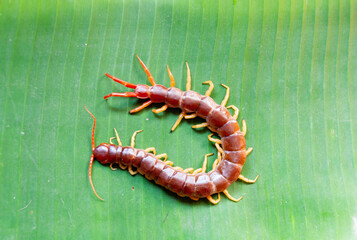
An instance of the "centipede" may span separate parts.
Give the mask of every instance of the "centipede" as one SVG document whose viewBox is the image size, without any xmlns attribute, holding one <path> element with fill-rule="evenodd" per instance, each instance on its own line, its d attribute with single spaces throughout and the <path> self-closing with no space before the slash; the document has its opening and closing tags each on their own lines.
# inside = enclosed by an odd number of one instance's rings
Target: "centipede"
<svg viewBox="0 0 357 240">
<path fill-rule="evenodd" d="M 226 107 L 229 97 L 230 89 L 227 85 L 221 84 L 227 90 L 221 104 L 217 104 L 210 96 L 214 86 L 213 81 L 206 81 L 202 84 L 208 84 L 209 88 L 204 95 L 191 90 L 191 75 L 189 66 L 186 61 L 187 75 L 186 92 L 175 87 L 175 79 L 169 67 L 167 69 L 170 80 L 170 88 L 157 84 L 149 70 L 141 59 L 136 55 L 152 86 L 129 83 L 106 73 L 106 76 L 128 88 L 134 89 L 134 92 L 126 92 L 122 93 L 114 92 L 103 97 L 105 99 L 112 97 L 132 97 L 140 99 L 148 99 L 143 104 L 131 110 L 131 114 L 141 111 L 153 103 L 164 103 L 162 107 L 152 110 L 155 114 L 163 112 L 169 108 L 181 108 L 181 113 L 171 129 L 171 133 L 177 128 L 183 119 L 191 119 L 199 117 L 206 121 L 191 127 L 195 129 L 207 127 L 212 133 L 208 135 L 208 140 L 214 143 L 217 150 L 217 157 L 212 166 L 212 170 L 207 173 L 207 158 L 213 154 L 206 154 L 201 168 L 195 170 L 191 168 L 183 169 L 179 167 L 173 167 L 173 162 L 167 160 L 167 154 L 156 155 L 156 148 L 140 149 L 134 148 L 136 134 L 141 131 L 134 132 L 131 141 L 131 146 L 123 147 L 120 141 L 117 131 L 115 131 L 118 145 L 113 144 L 110 138 L 110 144 L 104 142 L 95 148 L 94 139 L 95 117 L 87 110 L 94 119 L 92 134 L 92 153 L 89 166 L 89 177 L 92 188 L 96 196 L 101 199 L 96 192 L 91 177 L 92 166 L 95 158 L 102 164 L 109 164 L 112 169 L 113 164 L 117 164 L 123 169 L 127 168 L 132 176 L 138 173 L 182 197 L 188 197 L 196 201 L 202 198 L 207 198 L 211 203 L 216 204 L 220 201 L 220 193 L 226 194 L 227 198 L 238 203 L 244 196 L 237 198 L 232 197 L 227 189 L 231 184 L 239 179 L 246 183 L 255 183 L 259 176 L 252 180 L 243 176 L 241 172 L 247 157 L 253 151 L 252 147 L 246 148 L 245 136 L 247 131 L 246 122 L 242 119 L 242 130 L 237 121 L 240 109 L 233 105 Z M 228 109 L 233 109 L 234 115 L 230 113 Z M 213 134 L 217 134 L 219 138 L 214 138 Z M 217 197 L 213 198 L 216 193 Z"/>
</svg>

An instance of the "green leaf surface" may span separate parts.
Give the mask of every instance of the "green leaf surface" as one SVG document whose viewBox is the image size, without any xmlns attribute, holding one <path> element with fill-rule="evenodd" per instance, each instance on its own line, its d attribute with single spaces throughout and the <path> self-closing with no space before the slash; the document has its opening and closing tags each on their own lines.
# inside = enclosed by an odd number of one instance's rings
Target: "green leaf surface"
<svg viewBox="0 0 357 240">
<path fill-rule="evenodd" d="M 270 0 L 198 1 L 79 0 L 69 1 L 1 0 L 0 5 L 0 239 L 230 239 L 357 239 L 357 2 L 353 0 L 279 1 Z M 113 128 L 117 129 L 125 145 L 129 145 L 132 133 L 139 129 L 145 130 L 137 136 L 136 148 L 156 147 L 158 153 L 166 153 L 176 166 L 200 168 L 205 154 L 217 151 L 207 138 L 208 129 L 192 130 L 190 126 L 200 123 L 200 119 L 186 120 L 170 135 L 170 130 L 180 111 L 174 108 L 156 115 L 150 110 L 161 106 L 156 104 L 132 116 L 127 112 L 143 102 L 133 98 L 114 98 L 104 101 L 103 96 L 112 92 L 123 92 L 128 90 L 104 76 L 106 72 L 136 84 L 150 84 L 134 54 L 139 55 L 149 68 L 158 83 L 169 87 L 170 81 L 165 67 L 169 65 L 179 88 L 186 89 L 186 60 L 191 68 L 193 90 L 203 94 L 208 87 L 201 82 L 211 80 L 216 84 L 211 96 L 219 103 L 223 98 L 225 91 L 220 82 L 231 87 L 229 103 L 240 108 L 239 122 L 245 118 L 248 128 L 246 143 L 255 149 L 247 159 L 242 174 L 249 178 L 261 175 L 256 184 L 249 185 L 239 181 L 228 188 L 234 197 L 245 196 L 241 202 L 235 203 L 223 196 L 219 204 L 213 206 L 205 198 L 197 202 L 177 196 L 139 175 L 131 176 L 126 170 L 111 171 L 109 167 L 94 163 L 93 180 L 99 194 L 105 201 L 97 199 L 91 189 L 88 178 L 88 164 L 91 153 L 91 137 L 92 119 L 84 108 L 85 104 L 97 118 L 96 143 L 107 142 L 114 134 Z M 213 163 L 215 157 L 209 157 L 209 166 Z"/>
</svg>

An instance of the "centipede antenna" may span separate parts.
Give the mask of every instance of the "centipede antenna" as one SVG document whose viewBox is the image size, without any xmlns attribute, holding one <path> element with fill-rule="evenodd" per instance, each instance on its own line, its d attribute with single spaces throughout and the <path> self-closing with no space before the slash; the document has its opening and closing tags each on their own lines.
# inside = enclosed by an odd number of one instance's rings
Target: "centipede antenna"
<svg viewBox="0 0 357 240">
<path fill-rule="evenodd" d="M 89 176 L 89 180 L 93 191 L 97 197 L 103 201 L 104 201 L 97 193 L 94 187 L 91 176 L 93 163 L 94 159 L 94 154 L 92 154 L 90 159 L 89 166 L 89 170 L 88 172 Z M 92 116 L 93 120 L 93 125 L 91 141 L 92 141 L 92 151 L 94 151 L 95 147 L 94 137 L 95 129 L 96 120 L 93 114 L 88 110 L 86 106 L 84 106 L 87 112 Z"/>
<path fill-rule="evenodd" d="M 119 83 L 125 86 L 126 87 L 134 89 L 136 89 L 137 85 L 124 81 L 115 77 L 110 75 L 111 74 L 105 73 L 106 76 L 110 78 L 114 81 Z"/>
<path fill-rule="evenodd" d="M 149 80 L 152 85 L 156 85 L 155 81 L 152 75 L 149 70 L 143 62 L 139 57 L 137 54 L 136 56 L 138 59 L 145 72 L 147 75 Z"/>
</svg>

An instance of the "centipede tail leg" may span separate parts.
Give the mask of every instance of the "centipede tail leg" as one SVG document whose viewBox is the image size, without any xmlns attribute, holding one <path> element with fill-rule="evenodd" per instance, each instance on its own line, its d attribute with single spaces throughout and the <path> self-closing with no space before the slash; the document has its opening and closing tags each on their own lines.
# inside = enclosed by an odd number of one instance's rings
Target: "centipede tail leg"
<svg viewBox="0 0 357 240">
<path fill-rule="evenodd" d="M 231 201 L 238 202 L 244 197 L 244 195 L 237 199 L 233 197 L 229 194 L 228 190 L 227 189 L 222 192 L 227 196 L 227 198 L 231 200 Z"/>
<path fill-rule="evenodd" d="M 247 183 L 255 183 L 257 180 L 259 176 L 258 174 L 254 180 L 249 179 L 245 177 L 241 174 L 240 174 L 238 178 L 239 179 L 244 182 Z"/>
<path fill-rule="evenodd" d="M 218 192 L 217 196 L 218 195 L 217 199 L 213 199 L 213 197 L 212 196 L 208 196 L 207 198 L 211 203 L 216 205 L 217 204 L 220 202 L 220 195 Z"/>
<path fill-rule="evenodd" d="M 92 168 L 94 160 L 94 154 L 92 153 L 89 164 L 89 168 L 88 173 L 90 184 L 92 188 L 92 189 L 95 194 L 100 200 L 104 201 L 97 193 L 95 189 L 93 184 L 91 174 L 92 176 Z M 84 106 L 87 112 L 92 116 L 93 120 L 93 124 L 91 140 L 92 144 L 92 151 L 94 151 L 95 147 L 95 143 L 94 138 L 95 130 L 96 120 L 93 114 L 88 110 L 86 106 Z"/>
</svg>

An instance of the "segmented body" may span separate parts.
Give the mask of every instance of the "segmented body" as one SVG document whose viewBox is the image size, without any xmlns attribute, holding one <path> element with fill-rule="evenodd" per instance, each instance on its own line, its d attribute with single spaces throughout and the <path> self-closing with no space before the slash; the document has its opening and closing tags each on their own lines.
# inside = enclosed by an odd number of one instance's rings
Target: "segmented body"
<svg viewBox="0 0 357 240">
<path fill-rule="evenodd" d="M 142 105 L 130 111 L 131 113 L 139 111 L 146 107 L 152 103 L 164 103 L 165 105 L 161 108 L 153 111 L 157 113 L 165 111 L 167 107 L 176 108 L 180 108 L 182 112 L 173 129 L 175 128 L 184 116 L 188 118 L 188 114 L 191 114 L 191 118 L 198 116 L 205 119 L 206 123 L 201 126 L 206 126 L 212 131 L 217 133 L 221 139 L 214 141 L 219 152 L 218 165 L 215 165 L 211 171 L 192 174 L 174 167 L 170 166 L 152 154 L 145 151 L 131 147 L 123 147 L 105 143 L 94 148 L 94 140 L 92 140 L 93 150 L 92 158 L 95 158 L 103 164 L 108 164 L 117 163 L 124 166 L 134 167 L 149 180 L 153 180 L 158 184 L 176 193 L 180 196 L 186 196 L 196 200 L 199 198 L 208 198 L 212 203 L 216 203 L 220 200 L 213 200 L 211 196 L 213 194 L 223 192 L 233 201 L 238 201 L 242 198 L 235 199 L 229 195 L 226 189 L 239 178 L 248 183 L 252 183 L 256 180 L 249 180 L 240 175 L 247 156 L 252 149 L 246 150 L 245 136 L 245 130 L 241 131 L 237 121 L 238 109 L 233 117 L 225 106 L 229 93 L 227 89 L 227 94 L 221 105 L 217 104 L 209 95 L 214 86 L 210 81 L 210 88 L 204 96 L 200 94 L 190 90 L 190 71 L 187 64 L 188 75 L 187 78 L 187 92 L 174 87 L 175 83 L 171 72 L 168 67 L 169 75 L 171 79 L 171 87 L 167 88 L 161 85 L 156 84 L 151 74 L 143 62 L 138 58 L 153 86 L 139 84 L 135 85 L 106 74 L 109 77 L 127 87 L 135 89 L 135 92 L 117 93 L 112 93 L 103 98 L 114 97 L 135 97 L 141 99 L 150 99 Z M 94 138 L 94 129 L 93 134 L 92 138 Z"/>
</svg>

